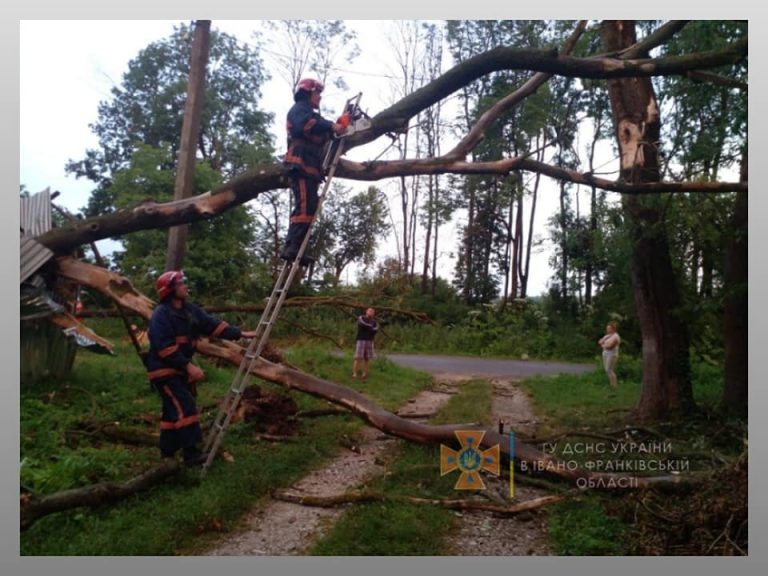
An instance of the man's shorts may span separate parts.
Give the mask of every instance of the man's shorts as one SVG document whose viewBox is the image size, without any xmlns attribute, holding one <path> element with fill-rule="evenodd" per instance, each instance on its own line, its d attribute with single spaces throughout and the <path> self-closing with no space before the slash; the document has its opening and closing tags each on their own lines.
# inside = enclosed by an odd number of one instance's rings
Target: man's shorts
<svg viewBox="0 0 768 576">
<path fill-rule="evenodd" d="M 374 358 L 374 346 L 372 340 L 357 340 L 356 342 L 355 359 L 359 359 L 368 360 Z"/>
</svg>

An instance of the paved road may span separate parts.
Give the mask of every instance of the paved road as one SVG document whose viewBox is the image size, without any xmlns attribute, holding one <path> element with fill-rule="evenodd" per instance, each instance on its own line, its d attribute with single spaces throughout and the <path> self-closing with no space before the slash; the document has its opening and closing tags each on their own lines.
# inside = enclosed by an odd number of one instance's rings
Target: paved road
<svg viewBox="0 0 768 576">
<path fill-rule="evenodd" d="M 594 370 L 595 366 L 591 364 L 580 364 L 556 362 L 495 359 L 472 357 L 404 354 L 392 353 L 383 356 L 394 362 L 428 372 L 437 375 L 449 373 L 477 377 L 503 377 L 515 379 L 522 379 L 539 375 L 554 375 L 563 373 L 580 374 Z"/>
</svg>

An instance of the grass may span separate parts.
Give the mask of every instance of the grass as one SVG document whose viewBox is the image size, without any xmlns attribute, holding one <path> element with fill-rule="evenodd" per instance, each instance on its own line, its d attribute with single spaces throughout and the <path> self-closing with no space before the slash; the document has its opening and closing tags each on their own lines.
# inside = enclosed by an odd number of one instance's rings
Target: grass
<svg viewBox="0 0 768 576">
<path fill-rule="evenodd" d="M 339 448 L 339 439 L 356 433 L 363 424 L 353 414 L 301 421 L 300 442 L 278 444 L 255 441 L 250 423 L 232 425 L 222 445 L 234 458 L 233 464 L 218 460 L 202 481 L 198 471 L 184 470 L 166 482 L 114 505 L 98 509 L 80 508 L 43 517 L 21 534 L 21 555 L 170 555 L 195 553 L 213 538 L 236 528 L 243 515 L 266 497 L 270 490 L 286 487 L 333 456 Z M 147 384 L 143 366 L 128 344 L 116 339 L 117 357 L 99 356 L 79 351 L 73 373 L 65 382 L 45 382 L 21 393 L 21 484 L 28 490 L 42 495 L 99 482 L 127 480 L 159 462 L 159 449 L 155 446 L 131 446 L 109 442 L 82 429 L 81 422 L 117 423 L 125 429 L 155 433 L 157 424 L 147 424 L 147 417 L 159 417 L 160 400 Z M 356 388 L 385 406 L 398 406 L 432 381 L 425 374 L 384 361 L 373 363 L 368 382 L 354 381 Z M 301 349 L 291 354 L 291 363 L 328 379 L 345 383 L 341 376 L 351 373 L 351 359 L 337 357 L 312 349 Z M 230 384 L 235 371 L 200 357 L 209 379 L 199 386 L 198 406 L 215 406 Z M 301 409 L 323 407 L 327 403 L 297 392 L 291 392 Z M 278 388 L 271 384 L 260 382 L 262 386 Z M 202 420 L 214 418 L 211 411 Z"/>
<path fill-rule="evenodd" d="M 21 555 L 170 555 L 199 553 L 212 540 L 238 528 L 241 519 L 255 505 L 265 502 L 270 490 L 285 488 L 312 469 L 321 466 L 338 451 L 340 437 L 353 436 L 363 425 L 358 417 L 346 415 L 302 421 L 300 442 L 278 444 L 255 441 L 251 424 L 234 425 L 228 432 L 224 446 L 234 457 L 234 463 L 217 462 L 202 482 L 198 473 L 186 470 L 164 483 L 110 507 L 72 510 L 43 517 L 21 535 Z M 158 463 L 156 446 L 134 446 L 106 441 L 83 428 L 84 422 L 112 423 L 129 430 L 156 432 L 156 425 L 146 421 L 159 415 L 161 403 L 146 381 L 144 369 L 129 344 L 121 340 L 121 325 L 113 323 L 96 331 L 116 342 L 117 358 L 79 352 L 72 375 L 64 381 L 48 381 L 21 391 L 20 409 L 21 487 L 42 495 L 103 481 L 122 481 Z M 445 541 L 456 523 L 454 513 L 435 507 L 388 501 L 351 507 L 310 553 L 320 555 L 427 555 L 451 553 Z M 540 426 L 539 437 L 571 429 L 599 433 L 622 426 L 640 394 L 641 361 L 624 355 L 618 364 L 619 390 L 611 390 L 596 361 L 594 373 L 530 379 L 522 384 L 533 400 Z M 562 555 L 604 555 L 625 553 L 632 516 L 617 517 L 620 499 L 595 492 L 545 509 L 553 551 Z M 676 452 L 721 453 L 725 459 L 738 454 L 747 430 L 743 421 L 724 421 L 716 412 L 723 385 L 721 367 L 698 361 L 692 367 L 694 399 L 703 409 L 686 420 L 656 424 L 657 429 L 672 442 Z M 429 376 L 382 359 L 372 361 L 368 381 L 351 380 L 352 355 L 304 344 L 289 351 L 288 360 L 306 372 L 354 388 L 391 411 L 432 383 Z M 372 482 L 366 489 L 390 494 L 456 499 L 455 475 L 439 476 L 439 447 L 402 443 L 389 457 L 388 473 Z M 432 422 L 487 422 L 491 411 L 491 387 L 486 381 L 468 382 L 443 408 Z M 199 386 L 199 406 L 215 406 L 230 385 L 234 370 L 200 358 L 209 380 Z M 301 410 L 328 407 L 326 401 L 289 390 Z M 564 457 L 585 462 L 583 454 Z M 274 384 L 258 383 L 272 389 L 285 391 Z M 563 457 L 564 441 L 556 452 Z"/>
<path fill-rule="evenodd" d="M 356 505 L 344 512 L 330 530 L 308 553 L 315 555 L 335 555 L 358 556 L 399 555 L 405 556 L 436 555 L 448 553 L 446 538 L 453 531 L 456 516 L 450 511 L 433 506 L 386 501 Z M 459 497 L 453 487 L 456 481 L 455 473 L 440 477 L 440 446 L 428 446 L 409 443 L 402 443 L 387 456 L 389 460 L 387 473 L 371 481 L 364 489 L 389 495 L 452 499 Z M 463 385 L 457 395 L 453 396 L 431 421 L 434 423 L 488 421 L 493 390 L 487 381 L 472 381 Z"/>
<path fill-rule="evenodd" d="M 621 555 L 626 553 L 625 537 L 629 528 L 618 519 L 608 515 L 600 499 L 594 496 L 585 496 L 574 500 L 557 503 L 548 510 L 550 540 L 554 554 L 561 556 L 588 556 Z"/>
<path fill-rule="evenodd" d="M 556 376 L 536 377 L 525 380 L 521 385 L 532 399 L 542 425 L 539 429 L 539 435 L 547 435 L 561 429 L 596 426 L 601 427 L 620 425 L 627 413 L 636 403 L 640 394 L 640 377 L 626 370 L 618 372 L 619 384 L 617 389 L 610 388 L 607 378 L 602 369 L 597 369 L 593 372 L 579 375 L 565 374 Z"/>
<path fill-rule="evenodd" d="M 544 451 L 553 453 L 567 462 L 574 461 L 582 466 L 600 463 L 621 463 L 635 466 L 630 472 L 639 476 L 663 473 L 659 469 L 643 471 L 637 466 L 641 460 L 679 463 L 691 470 L 711 469 L 713 459 L 692 456 L 711 454 L 726 460 L 735 460 L 743 450 L 742 439 L 746 437 L 746 422 L 730 421 L 716 410 L 723 387 L 721 368 L 704 363 L 694 363 L 692 367 L 693 395 L 699 409 L 687 417 L 653 424 L 649 427 L 658 435 L 617 436 L 614 442 L 599 436 L 632 423 L 627 418 L 640 396 L 642 372 L 639 359 L 623 356 L 618 367 L 619 389 L 609 388 L 606 376 L 600 368 L 589 374 L 534 378 L 523 382 L 523 388 L 531 395 L 540 424 L 538 438 L 555 436 L 567 430 L 570 435 L 543 445 Z M 633 540 L 633 515 L 621 494 L 590 492 L 583 496 L 545 509 L 553 552 L 559 555 L 618 555 L 631 553 L 630 544 Z M 627 452 L 615 448 L 623 441 L 636 446 Z M 662 442 L 670 448 L 657 449 Z"/>
</svg>

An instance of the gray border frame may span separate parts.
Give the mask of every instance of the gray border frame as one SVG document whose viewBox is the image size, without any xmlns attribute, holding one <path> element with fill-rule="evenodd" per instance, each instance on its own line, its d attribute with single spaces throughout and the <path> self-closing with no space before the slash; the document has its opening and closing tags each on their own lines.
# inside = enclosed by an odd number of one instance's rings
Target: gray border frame
<svg viewBox="0 0 768 576">
<path fill-rule="evenodd" d="M 761 481 L 766 475 L 766 424 L 767 390 L 762 381 L 764 368 L 753 360 L 750 347 L 750 502 L 750 558 L 563 558 L 473 557 L 435 558 L 141 558 L 24 558 L 18 556 L 18 467 L 11 464 L 18 461 L 18 387 L 14 379 L 5 382 L 0 447 L 4 464 L 0 485 L 2 520 L 0 543 L 0 573 L 7 574 L 133 574 L 142 570 L 160 571 L 164 574 L 206 574 L 225 571 L 234 574 L 346 574 L 387 575 L 401 571 L 434 574 L 494 573 L 507 574 L 645 574 L 656 571 L 698 574 L 768 574 L 766 547 L 768 505 Z M 579 18 L 585 15 L 614 15 L 616 3 L 600 5 L 592 0 L 578 4 L 550 5 L 537 10 L 535 6 L 494 2 L 443 6 L 391 0 L 380 5 L 325 0 L 310 4 L 275 7 L 224 0 L 214 4 L 176 0 L 161 3 L 137 0 L 127 4 L 98 4 L 77 0 L 61 4 L 48 0 L 31 0 L 18 7 L 5 5 L 6 17 L 2 19 L 3 77 L 13 79 L 0 97 L 6 135 L 1 159 L 11 225 L 18 219 L 15 198 L 19 161 L 17 112 L 19 108 L 18 64 L 19 19 L 190 19 L 198 17 L 230 19 L 243 18 L 434 18 L 437 11 L 444 18 Z M 766 202 L 758 189 L 750 199 L 750 341 L 765 342 L 766 309 L 760 300 L 767 280 L 764 260 L 756 256 L 765 239 L 765 229 L 760 226 Z M 727 3 L 718 15 L 700 3 L 695 6 L 695 18 L 749 18 L 755 4 L 738 1 Z M 752 62 L 750 110 L 758 110 L 765 101 L 765 66 Z M 644 12 L 629 17 L 690 17 L 692 5 L 669 15 L 670 3 L 648 0 L 638 7 Z M 18 242 L 13 225 L 3 226 L 3 266 L 14 271 Z M 18 341 L 9 328 L 3 333 L 2 366 L 19 368 Z M 766 53 L 766 34 L 759 28 L 753 31 L 750 52 L 753 59 Z M 749 160 L 755 174 L 765 157 L 763 138 L 754 139 Z M 3 286 L 3 300 L 11 303 L 14 310 L 18 295 L 9 281 Z M 762 115 L 749 125 L 753 131 L 762 127 Z"/>
</svg>

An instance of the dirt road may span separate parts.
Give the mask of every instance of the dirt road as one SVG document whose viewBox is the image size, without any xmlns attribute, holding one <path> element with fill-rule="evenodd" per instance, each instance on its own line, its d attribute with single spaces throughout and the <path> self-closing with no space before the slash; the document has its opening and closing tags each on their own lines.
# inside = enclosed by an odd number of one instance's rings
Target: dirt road
<svg viewBox="0 0 768 576">
<path fill-rule="evenodd" d="M 499 359 L 471 357 L 392 353 L 383 356 L 394 362 L 428 372 L 436 376 L 441 376 L 447 374 L 483 378 L 502 378 L 512 380 L 519 380 L 536 376 L 556 375 L 564 373 L 577 374 L 589 372 L 595 369 L 595 365 L 557 362 Z"/>
</svg>

